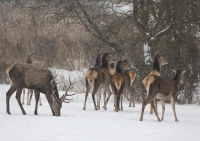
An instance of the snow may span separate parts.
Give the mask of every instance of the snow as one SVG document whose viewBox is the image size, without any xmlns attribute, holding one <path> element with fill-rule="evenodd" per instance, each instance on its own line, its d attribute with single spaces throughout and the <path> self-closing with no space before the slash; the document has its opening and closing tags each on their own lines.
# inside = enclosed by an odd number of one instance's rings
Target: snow
<svg viewBox="0 0 200 141">
<path fill-rule="evenodd" d="M 200 119 L 199 121 L 200 113 L 200 105 L 176 105 L 177 116 L 180 122 L 174 122 L 174 118 L 170 104 L 166 104 L 165 116 L 165 120 L 161 122 L 158 122 L 155 115 L 149 115 L 149 105 L 146 107 L 143 122 L 139 121 L 141 108 L 141 104 L 137 103 L 135 108 L 131 107 L 128 107 L 128 101 L 124 101 L 124 111 L 116 112 L 114 111 L 113 102 L 113 97 L 111 97 L 106 110 L 101 109 L 97 111 L 94 110 L 91 95 L 89 94 L 85 112 L 82 110 L 85 94 L 77 94 L 73 96 L 74 102 L 63 104 L 60 117 L 54 117 L 46 100 L 44 94 L 41 94 L 42 102 L 43 105 L 38 107 L 38 115 L 33 115 L 34 107 L 34 97 L 30 106 L 26 105 L 23 106 L 27 114 L 23 116 L 15 98 L 15 94 L 13 94 L 10 100 L 10 105 L 11 115 L 6 114 L 6 93 L 10 86 L 11 85 L 0 85 L 0 108 L 1 106 L 0 115 L 0 135 L 1 141 L 17 141 L 21 140 L 36 141 L 61 141 L 65 140 L 72 141 L 109 141 L 134 140 L 147 141 L 151 140 L 158 141 L 179 141 L 198 140 L 200 137 L 199 130 L 200 132 Z M 159 116 L 161 113 L 161 107 L 159 102 Z M 60 95 L 64 93 L 63 91 L 59 91 Z M 101 107 L 104 101 L 101 100 Z"/>
</svg>

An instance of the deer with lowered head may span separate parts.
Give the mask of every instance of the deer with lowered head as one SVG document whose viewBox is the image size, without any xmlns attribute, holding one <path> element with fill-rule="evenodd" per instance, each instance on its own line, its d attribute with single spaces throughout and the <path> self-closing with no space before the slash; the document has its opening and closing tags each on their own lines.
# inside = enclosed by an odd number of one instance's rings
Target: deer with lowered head
<svg viewBox="0 0 200 141">
<path fill-rule="evenodd" d="M 40 92 L 45 94 L 46 97 L 51 109 L 54 116 L 60 116 L 61 114 L 60 112 L 62 107 L 62 103 L 66 101 L 65 97 L 70 95 L 66 93 L 68 92 L 68 90 L 76 83 L 71 83 L 71 80 L 69 86 L 67 89 L 65 94 L 59 98 L 58 90 L 53 76 L 50 70 L 46 69 L 39 68 L 33 65 L 27 64 L 23 64 L 17 63 L 10 67 L 11 68 L 6 69 L 6 73 L 10 80 L 11 84 L 11 88 L 7 91 L 6 96 L 6 110 L 8 114 L 12 114 L 10 112 L 10 108 L 9 103 L 11 95 L 16 91 L 16 98 L 19 105 L 23 114 L 26 115 L 26 113 L 22 105 L 20 100 L 21 94 L 23 88 L 32 89 L 34 90 L 35 94 L 35 98 L 36 100 L 34 114 L 37 115 L 38 113 L 37 111 Z"/>
<path fill-rule="evenodd" d="M 121 98 L 121 100 L 121 110 L 123 110 L 122 100 L 121 97 L 122 99 L 122 95 L 124 91 L 125 87 L 125 75 L 124 77 L 125 72 L 124 71 L 128 68 L 130 67 L 127 61 L 127 59 L 122 60 L 118 61 L 118 62 L 116 66 L 116 73 L 112 76 L 111 81 L 111 86 L 114 93 L 115 110 L 117 113 L 120 109 L 119 108 L 119 104 Z"/>
<path fill-rule="evenodd" d="M 183 80 L 184 74 L 187 70 L 187 69 L 182 70 L 178 70 L 172 69 L 173 72 L 175 72 L 175 76 L 174 79 L 169 78 L 160 76 L 152 75 L 148 78 L 149 80 L 149 89 L 147 94 L 147 98 L 142 102 L 142 108 L 141 112 L 140 121 L 144 120 L 143 119 L 143 116 L 146 105 L 151 102 L 151 105 L 155 113 L 158 120 L 159 121 L 163 120 L 164 118 L 164 108 L 165 110 L 164 102 L 170 99 L 171 101 L 172 108 L 174 115 L 175 121 L 178 122 L 177 115 L 176 117 L 175 102 L 175 97 L 181 84 L 185 83 L 184 82 Z M 154 98 L 161 100 L 162 106 L 162 118 L 160 119 L 157 112 L 156 108 L 153 101 Z"/>
<path fill-rule="evenodd" d="M 43 67 L 44 63 L 44 60 L 43 60 L 39 58 L 35 57 L 35 55 L 38 51 L 36 49 L 35 51 L 29 54 L 27 58 L 27 62 L 28 64 L 32 64 L 38 66 L 39 67 Z M 31 101 L 33 93 L 33 90 L 32 89 L 28 89 L 27 98 L 27 105 L 31 105 Z M 25 92 L 25 88 L 23 88 L 22 103 L 23 104 L 24 104 Z M 39 100 L 40 106 L 42 105 L 41 98 L 40 96 Z"/>
<path fill-rule="evenodd" d="M 168 63 L 161 53 L 157 52 L 156 51 L 154 60 L 153 64 L 153 68 L 152 69 L 147 76 L 147 77 L 144 78 L 142 82 L 142 83 L 145 88 L 147 93 L 149 93 L 149 87 L 151 82 L 150 82 L 149 78 L 153 75 L 160 76 L 161 70 L 161 66 L 168 64 Z M 150 105 L 150 114 L 152 114 L 152 108 Z M 156 104 L 156 109 L 157 107 L 157 103 L 155 99 L 153 100 Z"/>
<path fill-rule="evenodd" d="M 94 105 L 94 109 L 96 110 L 100 109 L 100 100 L 98 100 L 98 107 L 96 104 L 95 96 L 98 91 L 98 94 L 101 90 L 102 89 L 103 89 L 104 101 L 104 110 L 106 110 L 106 91 L 109 92 L 110 76 L 109 70 L 109 66 L 112 60 L 112 54 L 107 52 L 103 54 L 102 59 L 102 63 L 101 67 L 95 67 L 91 69 L 87 72 L 85 77 L 86 81 L 86 92 L 85 99 L 83 107 L 83 110 L 87 109 L 86 108 L 86 103 L 89 92 L 92 86 L 93 88 L 92 93 L 92 97 Z"/>
</svg>

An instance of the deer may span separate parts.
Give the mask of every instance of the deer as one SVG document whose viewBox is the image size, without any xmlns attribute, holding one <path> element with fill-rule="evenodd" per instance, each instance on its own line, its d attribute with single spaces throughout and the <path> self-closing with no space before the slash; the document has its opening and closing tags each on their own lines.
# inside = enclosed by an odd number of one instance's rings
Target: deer
<svg viewBox="0 0 200 141">
<path fill-rule="evenodd" d="M 136 73 L 133 71 L 129 69 L 125 69 L 124 71 L 125 85 L 124 94 L 126 97 L 125 93 L 129 92 L 128 93 L 130 94 L 130 98 L 129 100 L 127 96 L 127 99 L 131 102 L 129 102 L 129 107 L 131 107 L 132 106 L 132 102 L 133 103 L 133 107 L 135 107 L 135 95 L 133 94 L 134 90 L 133 82 L 134 82 L 136 77 Z M 111 76 L 113 76 L 116 72 L 115 66 L 113 62 L 112 64 L 111 62 L 109 70 Z M 108 98 L 107 96 L 106 104 L 107 104 L 111 95 L 111 93 L 108 93 Z M 127 59 L 124 56 L 122 57 L 125 59 Z"/>
<path fill-rule="evenodd" d="M 125 85 L 124 94 L 127 93 L 131 94 L 130 95 L 129 103 L 129 107 L 133 107 L 131 106 L 135 107 L 135 99 L 134 88 L 134 84 L 133 86 L 136 77 L 136 73 L 133 71 L 129 69 L 127 69 L 124 71 Z"/>
<path fill-rule="evenodd" d="M 38 51 L 36 50 L 34 51 L 28 55 L 27 59 L 27 63 L 30 64 L 31 64 L 35 65 L 39 67 L 43 67 L 44 63 L 44 60 L 40 59 L 41 58 L 36 58 L 35 55 Z M 33 90 L 29 89 L 28 88 L 27 99 L 27 105 L 31 105 L 31 101 L 33 93 Z M 22 104 L 24 104 L 25 92 L 25 88 L 23 89 Z M 39 100 L 40 106 L 42 105 L 41 98 L 40 96 Z"/>
<path fill-rule="evenodd" d="M 127 59 L 122 60 L 118 61 L 117 65 L 116 66 L 116 73 L 112 76 L 111 81 L 111 86 L 114 93 L 115 101 L 114 99 L 115 111 L 118 112 L 119 110 L 119 103 L 121 99 L 121 110 L 123 110 L 122 99 L 122 95 L 124 91 L 125 87 L 125 77 L 124 73 L 125 75 L 125 70 L 129 68 L 130 66 L 128 64 Z"/>
<path fill-rule="evenodd" d="M 164 106 L 164 104 L 166 100 L 171 100 L 171 103 L 174 116 L 175 120 L 175 122 L 178 122 L 177 115 L 176 117 L 175 102 L 175 97 L 177 94 L 179 88 L 184 82 L 184 78 L 183 80 L 184 74 L 187 70 L 187 69 L 180 70 L 182 69 L 176 70 L 172 68 L 172 71 L 175 72 L 175 76 L 172 80 L 171 78 L 154 75 L 152 75 L 148 78 L 149 80 L 149 88 L 146 99 L 142 102 L 142 106 L 140 120 L 141 121 L 143 120 L 143 116 L 145 108 L 148 103 L 151 103 L 151 105 L 156 115 L 158 121 L 160 121 L 164 119 L 165 104 Z M 162 118 L 160 119 L 157 112 L 156 108 L 153 101 L 154 98 L 161 100 L 162 106 Z"/>
<path fill-rule="evenodd" d="M 98 102 L 96 106 L 96 104 L 95 95 L 101 91 L 101 89 L 103 89 L 104 101 L 104 110 L 107 110 L 106 105 L 106 92 L 110 92 L 109 88 L 110 80 L 109 66 L 112 60 L 112 53 L 109 53 L 105 52 L 102 57 L 102 65 L 100 66 L 89 69 L 89 70 L 86 74 L 85 78 L 86 82 L 86 90 L 85 99 L 83 107 L 83 110 L 87 109 L 86 108 L 86 103 L 89 92 L 92 86 L 93 88 L 92 93 L 92 97 L 94 105 L 94 109 L 97 110 L 101 109 L 100 108 L 100 95 L 98 94 L 99 99 L 96 101 Z"/>
<path fill-rule="evenodd" d="M 67 101 L 67 96 L 72 96 L 68 94 L 68 90 L 75 84 L 70 81 L 70 84 L 65 93 L 59 99 L 59 95 L 55 80 L 50 70 L 36 67 L 36 66 L 29 64 L 25 63 L 25 64 L 21 63 L 17 63 L 6 69 L 6 74 L 8 77 L 11 83 L 11 85 L 9 89 L 6 94 L 6 110 L 8 114 L 11 114 L 9 105 L 10 98 L 15 91 L 16 91 L 16 99 L 21 110 L 23 115 L 27 115 L 22 105 L 20 100 L 22 91 L 23 88 L 32 89 L 34 90 L 35 94 L 35 98 L 36 100 L 34 114 L 38 116 L 37 107 L 38 109 L 38 104 L 40 93 L 44 93 L 50 106 L 53 116 L 60 116 L 61 114 L 62 103 Z"/>
<path fill-rule="evenodd" d="M 152 69 L 147 76 L 143 79 L 142 83 L 145 88 L 146 92 L 149 93 L 149 88 L 150 84 L 148 83 L 150 83 L 149 78 L 150 77 L 153 75 L 160 76 L 161 70 L 161 66 L 168 64 L 168 63 L 161 53 L 159 51 L 155 53 L 155 59 L 154 57 L 153 67 Z M 152 108 L 150 105 L 150 114 L 152 114 Z M 157 103 L 155 99 L 153 100 L 156 104 L 156 109 L 157 107 Z"/>
</svg>

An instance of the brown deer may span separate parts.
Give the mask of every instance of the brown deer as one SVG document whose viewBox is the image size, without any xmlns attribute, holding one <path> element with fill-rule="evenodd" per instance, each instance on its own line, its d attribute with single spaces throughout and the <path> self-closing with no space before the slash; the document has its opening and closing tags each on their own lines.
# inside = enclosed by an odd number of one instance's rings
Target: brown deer
<svg viewBox="0 0 200 141">
<path fill-rule="evenodd" d="M 134 87 L 133 83 L 134 83 L 136 77 L 136 73 L 133 71 L 128 69 L 124 71 L 125 85 L 124 94 L 127 93 L 130 95 L 129 103 L 129 107 L 133 107 L 131 106 L 135 107 L 135 100 Z"/>
<path fill-rule="evenodd" d="M 63 103 L 66 96 L 70 96 L 67 93 L 69 89 L 70 88 L 75 84 L 70 81 L 70 85 L 67 89 L 65 94 L 59 98 L 59 96 L 56 84 L 53 76 L 50 70 L 46 69 L 39 68 L 33 65 L 27 64 L 21 64 L 17 63 L 10 67 L 11 68 L 6 69 L 6 73 L 10 80 L 11 84 L 11 88 L 7 91 L 6 96 L 6 109 L 8 114 L 12 114 L 10 112 L 9 103 L 11 95 L 16 91 L 16 98 L 19 105 L 23 114 L 26 115 L 26 113 L 22 105 L 20 100 L 21 94 L 23 88 L 33 89 L 35 93 L 35 97 L 36 101 L 34 114 L 37 115 L 37 110 L 40 93 L 44 93 L 46 97 L 51 109 L 54 116 L 60 116 L 60 111 Z"/>
<path fill-rule="evenodd" d="M 153 68 L 152 69 L 147 76 L 147 77 L 144 78 L 142 82 L 142 83 L 146 90 L 147 94 L 149 93 L 149 88 L 151 81 L 148 79 L 153 75 L 160 76 L 161 70 L 161 66 L 168 64 L 168 63 L 165 59 L 161 53 L 157 52 L 156 51 L 154 60 L 153 64 Z M 150 114 L 152 114 L 152 107 L 150 107 Z M 156 106 L 157 108 L 157 103 L 155 99 L 154 100 L 155 104 L 156 102 Z"/>
<path fill-rule="evenodd" d="M 133 94 L 134 90 L 134 88 L 133 83 L 136 77 L 136 73 L 134 71 L 127 69 L 125 70 L 124 71 L 125 85 L 124 94 L 127 98 L 130 102 L 129 103 L 129 107 L 131 107 L 132 106 L 132 102 L 133 103 L 133 107 L 135 107 L 135 95 Z M 112 77 L 116 72 L 116 70 L 114 66 L 114 63 L 112 63 L 111 62 L 109 71 L 111 75 Z M 108 98 L 107 96 L 106 105 L 109 100 L 111 92 L 109 93 L 108 94 Z M 128 99 L 128 97 L 126 95 L 126 93 L 130 94 L 130 99 Z M 125 56 L 124 59 L 126 59 Z"/>
<path fill-rule="evenodd" d="M 182 70 L 177 70 L 171 69 L 175 72 L 175 76 L 174 79 L 169 78 L 160 76 L 152 75 L 148 78 L 149 80 L 149 89 L 147 94 L 147 98 L 142 103 L 142 108 L 141 112 L 140 121 L 144 120 L 143 119 L 143 116 L 146 105 L 151 102 L 151 106 L 152 106 L 158 120 L 159 121 L 163 120 L 164 116 L 164 106 L 162 103 L 163 110 L 162 115 L 162 119 L 159 118 L 156 108 L 154 104 L 153 99 L 156 98 L 162 101 L 163 104 L 164 102 L 165 101 L 171 99 L 172 110 L 173 110 L 175 121 L 178 122 L 175 109 L 175 97 L 181 84 L 183 84 L 184 83 L 183 78 L 184 74 L 187 70 L 186 69 Z"/>
<path fill-rule="evenodd" d="M 85 99 L 83 107 L 83 110 L 87 109 L 86 108 L 86 103 L 89 91 L 93 85 L 92 97 L 94 105 L 94 109 L 96 110 L 100 109 L 100 98 L 98 100 L 98 106 L 96 106 L 95 96 L 98 91 L 98 94 L 101 90 L 101 89 L 105 90 L 103 91 L 104 95 L 104 110 L 106 110 L 106 91 L 109 92 L 110 77 L 109 70 L 109 66 L 112 59 L 112 54 L 107 52 L 103 54 L 102 61 L 102 66 L 100 67 L 96 67 L 92 68 L 87 72 L 85 77 L 86 81 L 86 92 Z M 97 96 L 99 97 L 101 96 Z"/>
<path fill-rule="evenodd" d="M 115 107 L 115 111 L 118 112 L 119 110 L 119 104 L 121 98 L 121 109 L 122 111 L 123 109 L 122 101 L 121 97 L 122 99 L 122 93 L 124 92 L 125 84 L 125 79 L 124 75 L 125 73 L 124 71 L 131 66 L 128 65 L 127 59 L 125 59 L 123 60 L 118 61 L 117 65 L 116 66 L 116 73 L 112 76 L 111 81 L 111 86 L 114 93 L 115 105 L 114 103 Z"/>
<path fill-rule="evenodd" d="M 35 55 L 37 52 L 37 50 L 35 50 L 35 51 L 29 54 L 27 58 L 27 62 L 28 64 L 32 64 L 38 66 L 39 67 L 43 67 L 44 63 L 44 60 L 43 60 L 39 58 L 35 57 Z M 32 89 L 28 89 L 27 98 L 27 105 L 31 105 L 31 101 L 33 93 L 33 90 Z M 23 88 L 22 103 L 23 104 L 24 104 L 25 92 L 25 88 Z M 39 100 L 40 106 L 42 105 L 41 98 L 40 96 Z"/>
</svg>

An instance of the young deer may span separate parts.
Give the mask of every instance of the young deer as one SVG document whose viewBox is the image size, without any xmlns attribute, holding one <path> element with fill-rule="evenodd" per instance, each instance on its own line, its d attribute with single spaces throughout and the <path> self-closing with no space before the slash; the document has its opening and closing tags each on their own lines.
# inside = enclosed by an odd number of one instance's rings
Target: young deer
<svg viewBox="0 0 200 141">
<path fill-rule="evenodd" d="M 175 109 L 175 97 L 180 86 L 180 84 L 182 84 L 184 83 L 183 79 L 184 73 L 188 70 L 177 70 L 171 69 L 175 72 L 175 76 L 174 79 L 171 79 L 167 77 L 152 75 L 149 78 L 149 90 L 147 94 L 147 98 L 142 103 L 142 108 L 141 112 L 140 121 L 144 120 L 143 119 L 143 116 L 146 105 L 151 102 L 151 106 L 152 106 L 158 120 L 159 121 L 164 120 L 164 112 L 165 108 L 164 103 L 165 101 L 170 99 L 171 97 L 171 102 L 172 108 L 174 115 L 175 121 L 178 122 Z M 160 119 L 157 112 L 156 108 L 153 101 L 153 98 L 157 98 L 157 99 L 161 100 L 162 104 L 162 116 L 161 120 Z"/>
<path fill-rule="evenodd" d="M 124 94 L 126 97 L 125 93 L 126 93 L 130 94 L 130 97 L 129 102 L 130 100 L 129 105 L 129 107 L 131 107 L 133 102 L 133 107 L 135 107 L 135 95 L 133 94 L 134 90 L 134 88 L 133 83 L 136 77 L 136 73 L 135 72 L 128 69 L 126 70 L 124 70 L 125 85 Z M 114 63 L 112 63 L 111 62 L 109 71 L 111 76 L 113 76 L 116 72 L 116 70 L 114 66 Z M 108 94 L 107 100 L 106 101 L 106 105 L 107 103 L 108 102 L 111 95 Z M 125 56 L 124 58 L 126 59 Z"/>
<path fill-rule="evenodd" d="M 116 73 L 112 76 L 111 81 L 111 86 L 113 90 L 115 99 L 115 111 L 118 112 L 119 110 L 119 106 L 120 98 L 121 100 L 121 110 L 123 110 L 122 99 L 121 99 L 123 97 L 121 97 L 123 92 L 124 92 L 125 84 L 125 82 L 124 71 L 131 66 L 128 65 L 127 59 L 122 60 L 124 61 L 120 60 L 117 64 L 116 69 Z"/>
<path fill-rule="evenodd" d="M 94 109 L 96 110 L 100 109 L 100 101 L 98 98 L 98 106 L 96 106 L 95 96 L 97 92 L 99 93 L 101 89 L 104 89 L 104 108 L 106 111 L 106 91 L 109 92 L 110 75 L 109 72 L 109 65 L 111 60 L 112 54 L 110 53 L 104 53 L 102 59 L 102 66 L 100 67 L 95 67 L 91 69 L 86 73 L 86 78 L 85 76 L 86 82 L 86 91 L 85 100 L 83 108 L 84 111 L 86 108 L 86 103 L 89 91 L 93 85 L 92 97 L 94 105 Z"/>
<path fill-rule="evenodd" d="M 127 93 L 130 95 L 129 103 L 129 107 L 133 107 L 131 106 L 135 107 L 135 100 L 134 87 L 133 82 L 134 82 L 136 77 L 136 73 L 134 71 L 127 69 L 129 70 L 124 71 L 125 85 L 124 94 Z"/>
<path fill-rule="evenodd" d="M 142 83 L 146 90 L 147 94 L 149 93 L 149 89 L 151 81 L 148 79 L 153 75 L 160 76 L 161 70 L 161 66 L 168 64 L 168 63 L 165 59 L 161 53 L 157 52 L 156 51 L 154 62 L 153 61 L 153 66 L 152 71 L 150 71 L 148 75 L 143 79 Z M 150 107 L 150 114 L 152 114 L 152 107 Z M 157 103 L 155 99 L 153 100 L 156 104 L 156 109 L 157 107 Z"/>
<path fill-rule="evenodd" d="M 44 60 L 43 60 L 39 58 L 35 57 L 35 55 L 37 52 L 37 50 L 35 50 L 35 51 L 29 54 L 27 58 L 27 62 L 28 64 L 32 64 L 38 66 L 39 67 L 43 67 L 44 63 Z M 33 90 L 32 89 L 28 89 L 27 98 L 27 105 L 31 105 L 31 101 L 33 93 Z M 23 103 L 24 105 L 25 92 L 25 88 L 23 88 L 22 105 Z M 40 96 L 39 100 L 40 106 L 42 105 L 41 98 Z"/>
<path fill-rule="evenodd" d="M 19 63 L 14 65 L 7 69 L 6 68 L 6 73 L 10 80 L 11 84 L 11 88 L 7 91 L 6 96 L 6 109 L 8 114 L 12 114 L 10 112 L 10 108 L 9 103 L 11 95 L 16 91 L 16 98 L 19 105 L 23 114 L 25 115 L 26 113 L 20 101 L 22 89 L 24 88 L 33 89 L 35 93 L 35 97 L 36 101 L 34 114 L 37 115 L 37 110 L 40 93 L 44 93 L 46 97 L 51 109 L 54 116 L 60 116 L 60 111 L 63 103 L 66 96 L 71 96 L 67 94 L 67 93 L 70 87 L 76 83 L 70 83 L 70 85 L 63 96 L 59 98 L 59 96 L 56 84 L 53 76 L 50 70 L 46 69 L 39 68 L 33 65 L 27 64 L 19 64 Z"/>
<path fill-rule="evenodd" d="M 86 88 L 89 89 L 92 87 L 93 87 L 94 81 L 93 83 L 95 76 L 96 78 L 95 74 L 96 76 L 96 69 L 101 67 L 102 65 L 102 58 L 104 53 L 101 53 L 97 55 L 96 61 L 94 67 L 89 69 L 86 73 L 85 77 L 86 83 Z M 98 90 L 97 95 L 97 100 L 99 104 L 100 98 L 100 94 Z M 100 108 L 98 103 L 97 105 L 99 110 L 99 108 Z"/>
</svg>

